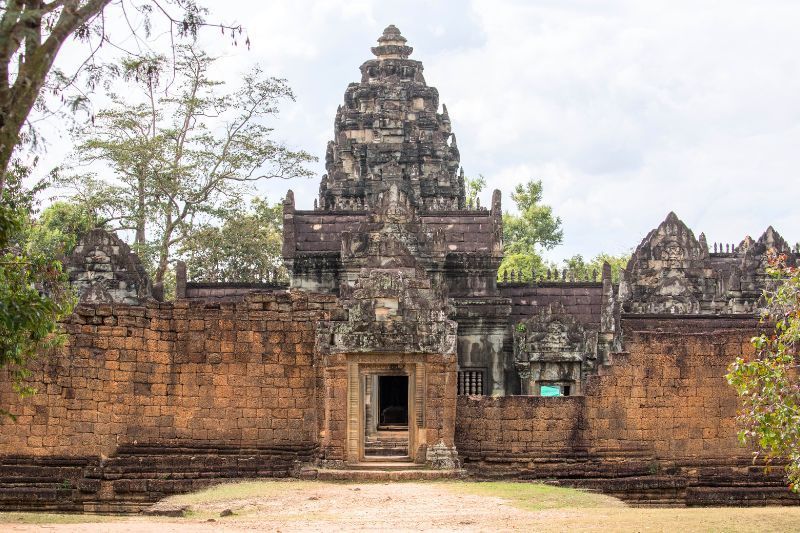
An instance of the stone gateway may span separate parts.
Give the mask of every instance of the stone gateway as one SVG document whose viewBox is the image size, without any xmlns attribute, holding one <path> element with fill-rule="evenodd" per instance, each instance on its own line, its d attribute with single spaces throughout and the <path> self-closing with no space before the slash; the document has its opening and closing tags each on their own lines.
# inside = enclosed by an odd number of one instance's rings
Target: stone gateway
<svg viewBox="0 0 800 533">
<path fill-rule="evenodd" d="M 84 236 L 65 265 L 81 302 L 64 326 L 68 339 L 62 350 L 40 355 L 30 381 L 39 393 L 21 400 L 4 379 L 0 384 L 0 404 L 19 416 L 0 420 L 0 503 L 3 509 L 137 510 L 166 495 L 197 489 L 226 479 L 288 476 L 345 478 L 354 473 L 372 472 L 425 478 L 455 475 L 539 479 L 601 490 L 635 502 L 688 505 L 798 504 L 776 467 L 767 472 L 736 439 L 737 396 L 724 379 L 727 365 L 738 355 L 753 353 L 749 340 L 759 328 L 755 315 L 765 285 L 767 253 L 782 252 L 796 265 L 799 257 L 773 228 L 735 245 L 710 245 L 672 213 L 638 245 L 619 283 L 612 282 L 609 265 L 589 280 L 564 272 L 526 283 L 518 273 L 497 282 L 503 247 L 500 191 L 494 191 L 490 206 L 467 205 L 458 147 L 448 113 L 399 30 L 389 25 L 361 69 L 361 82 L 349 84 L 338 111 L 314 210 L 299 210 L 290 190 L 283 204 L 283 256 L 290 278 L 261 285 L 187 281 L 185 264 L 177 264 L 177 299 L 165 302 L 133 253 L 115 236 L 97 229 Z"/>
</svg>

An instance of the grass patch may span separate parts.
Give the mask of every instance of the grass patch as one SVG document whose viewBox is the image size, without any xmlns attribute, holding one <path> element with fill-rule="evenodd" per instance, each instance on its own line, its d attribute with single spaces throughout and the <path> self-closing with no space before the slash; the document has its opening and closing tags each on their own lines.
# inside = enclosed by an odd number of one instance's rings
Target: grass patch
<svg viewBox="0 0 800 533">
<path fill-rule="evenodd" d="M 0 524 L 29 524 L 33 525 L 44 524 L 75 524 L 91 522 L 94 523 L 118 521 L 124 519 L 125 517 L 79 513 L 15 512 L 0 512 Z"/>
<path fill-rule="evenodd" d="M 193 506 L 211 504 L 234 500 L 247 499 L 273 496 L 290 491 L 296 491 L 308 489 L 312 486 L 312 482 L 287 479 L 288 480 L 272 480 L 222 483 L 197 492 L 168 497 L 170 503 L 191 505 Z"/>
<path fill-rule="evenodd" d="M 609 496 L 575 489 L 559 487 L 535 483 L 496 481 L 489 482 L 448 482 L 444 485 L 451 490 L 459 493 L 501 498 L 509 501 L 516 507 L 530 511 L 570 508 L 574 509 L 608 507 L 625 507 L 624 503 L 617 499 Z"/>
</svg>

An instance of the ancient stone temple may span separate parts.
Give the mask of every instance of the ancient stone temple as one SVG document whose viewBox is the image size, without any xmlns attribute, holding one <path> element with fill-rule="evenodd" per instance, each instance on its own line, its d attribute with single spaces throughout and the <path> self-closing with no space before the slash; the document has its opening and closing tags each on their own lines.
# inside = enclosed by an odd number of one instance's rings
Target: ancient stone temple
<svg viewBox="0 0 800 533">
<path fill-rule="evenodd" d="M 588 280 L 555 271 L 532 282 L 515 273 L 497 281 L 503 247 L 500 191 L 494 192 L 490 206 L 467 205 L 459 153 L 448 113 L 399 30 L 389 25 L 361 69 L 361 82 L 349 84 L 338 111 L 314 210 L 297 210 L 291 190 L 285 198 L 283 256 L 290 280 L 258 284 L 201 282 L 186 279 L 186 265 L 178 263 L 176 299 L 165 302 L 133 253 L 115 236 L 98 229 L 84 236 L 65 265 L 81 301 L 64 325 L 68 339 L 63 349 L 40 356 L 30 380 L 39 393 L 21 400 L 5 382 L 0 383 L 0 404 L 19 416 L 0 420 L 0 501 L 5 509 L 138 510 L 165 495 L 199 488 L 229 478 L 295 476 L 332 479 L 464 476 L 538 479 L 601 490 L 632 501 L 663 504 L 796 504 L 777 467 L 767 473 L 736 438 L 737 397 L 725 380 L 726 367 L 737 355 L 751 353 L 762 291 L 770 282 L 764 271 L 768 253 L 782 253 L 795 265 L 799 256 L 773 228 L 737 244 L 710 244 L 672 213 L 638 245 L 618 284 L 612 281 L 609 265 Z"/>
</svg>

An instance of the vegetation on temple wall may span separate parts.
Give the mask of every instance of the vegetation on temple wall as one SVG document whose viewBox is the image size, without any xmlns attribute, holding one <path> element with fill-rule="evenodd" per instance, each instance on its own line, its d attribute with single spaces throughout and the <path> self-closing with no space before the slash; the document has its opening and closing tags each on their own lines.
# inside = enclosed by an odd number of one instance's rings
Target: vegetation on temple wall
<svg viewBox="0 0 800 533">
<path fill-rule="evenodd" d="M 63 258 L 71 253 L 81 235 L 97 227 L 103 227 L 102 221 L 98 220 L 94 212 L 85 205 L 66 201 L 57 201 L 45 208 L 42 212 L 32 223 L 30 227 L 29 247 L 46 256 L 54 258 Z"/>
<path fill-rule="evenodd" d="M 67 248 L 71 242 L 67 235 L 53 227 L 43 232 L 43 226 L 32 218 L 35 208 L 35 195 L 42 186 L 26 189 L 22 184 L 23 179 L 28 177 L 29 168 L 12 163 L 12 171 L 7 174 L 6 185 L 0 205 L 0 369 L 6 369 L 16 391 L 23 396 L 36 392 L 23 381 L 29 374 L 27 366 L 30 359 L 56 345 L 63 339 L 58 333 L 58 321 L 71 312 L 74 301 L 57 255 Z M 0 415 L 10 414 L 0 407 Z"/>
<path fill-rule="evenodd" d="M 478 194 L 486 187 L 486 179 L 482 174 L 477 178 L 465 178 L 465 202 L 467 206 L 477 206 L 478 200 Z"/>
<path fill-rule="evenodd" d="M 175 72 L 164 75 L 169 63 L 166 58 L 157 56 L 125 62 L 119 67 L 122 76 L 140 90 L 139 99 L 130 91 L 125 94 L 111 94 L 112 105 L 97 114 L 94 127 L 80 137 L 75 156 L 82 164 L 101 163 L 113 169 L 113 181 L 92 172 L 67 176 L 63 181 L 73 189 L 79 202 L 93 207 L 112 229 L 134 231 L 134 250 L 150 268 L 155 283 L 163 282 L 178 249 L 197 231 L 212 238 L 210 227 L 240 217 L 245 197 L 259 181 L 272 178 L 308 177 L 312 174 L 303 165 L 315 159 L 305 152 L 292 150 L 272 138 L 272 130 L 264 121 L 277 115 L 281 102 L 295 99 L 286 81 L 266 76 L 257 68 L 242 76 L 239 87 L 225 92 L 223 82 L 211 79 L 208 74 L 214 59 L 191 47 L 180 47 Z M 197 249 L 198 236 L 189 248 Z"/>
<path fill-rule="evenodd" d="M 780 458 L 789 461 L 786 468 L 791 488 L 796 492 L 800 492 L 800 267 L 786 265 L 786 256 L 772 256 L 767 272 L 776 280 L 773 288 L 764 291 L 765 309 L 762 319 L 765 324 L 774 324 L 774 330 L 751 339 L 756 351 L 753 357 L 740 357 L 729 367 L 728 380 L 738 392 L 742 402 L 739 420 L 745 428 L 739 434 L 743 442 L 754 442 L 769 460 Z"/>
<path fill-rule="evenodd" d="M 515 281 L 529 281 L 535 276 L 539 278 L 546 278 L 547 272 L 551 271 L 554 278 L 560 278 L 565 269 L 577 280 L 592 280 L 594 272 L 599 281 L 605 261 L 611 265 L 613 282 L 618 284 L 621 271 L 625 269 L 630 258 L 630 253 L 616 255 L 601 253 L 588 261 L 578 254 L 564 260 L 561 267 L 542 258 L 541 251 L 549 250 L 562 243 L 563 235 L 560 217 L 553 216 L 552 207 L 542 204 L 543 188 L 541 180 L 529 180 L 526 184 L 518 184 L 511 196 L 520 214 L 503 213 L 504 258 L 498 270 L 498 280 L 510 279 L 513 271 Z M 474 205 L 477 197 L 487 184 L 485 178 L 481 175 L 477 178 L 465 178 L 467 205 Z"/>
<path fill-rule="evenodd" d="M 270 205 L 265 199 L 254 198 L 249 209 L 238 210 L 229 216 L 221 226 L 208 225 L 197 229 L 182 243 L 179 252 L 187 261 L 189 278 L 195 281 L 216 282 L 266 282 L 275 278 L 284 279 L 286 275 L 281 253 L 282 241 L 282 207 L 280 203 Z"/>
</svg>

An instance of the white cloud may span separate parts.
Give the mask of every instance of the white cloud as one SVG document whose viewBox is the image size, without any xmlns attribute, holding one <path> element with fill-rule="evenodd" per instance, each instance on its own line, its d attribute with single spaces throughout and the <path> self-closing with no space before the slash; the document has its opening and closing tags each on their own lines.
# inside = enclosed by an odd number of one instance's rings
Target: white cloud
<svg viewBox="0 0 800 533">
<path fill-rule="evenodd" d="M 545 181 L 545 198 L 565 222 L 565 244 L 553 253 L 553 257 L 621 250 L 632 247 L 672 209 L 698 232 L 705 231 L 709 239 L 737 243 L 747 232 L 757 236 L 771 221 L 790 239 L 800 238 L 794 231 L 800 220 L 796 207 L 800 184 L 793 176 L 800 163 L 799 99 L 800 79 L 796 54 L 800 40 L 793 23 L 800 14 L 800 6 L 776 1 L 756 4 L 616 2 L 601 9 L 593 2 L 517 2 L 491 0 L 472 3 L 486 42 L 469 50 L 444 51 L 427 61 L 430 81 L 436 81 L 451 114 L 468 174 L 484 173 L 507 193 L 517 183 L 532 177 Z"/>
<path fill-rule="evenodd" d="M 275 76 L 287 77 L 299 100 L 286 106 L 276 127 L 279 137 L 324 159 L 326 141 L 332 136 L 333 116 L 348 83 L 359 79 L 358 66 L 371 56 L 369 49 L 387 23 L 397 24 L 415 49 L 414 58 L 424 61 L 427 83 L 437 86 L 449 110 L 467 175 L 485 174 L 491 187 L 502 188 L 507 209 L 514 185 L 530 178 L 543 179 L 545 199 L 564 220 L 565 242 L 551 257 L 623 251 L 635 246 L 672 209 L 698 233 L 703 230 L 711 241 L 738 242 L 746 233 L 756 237 L 771 223 L 792 242 L 798 241 L 800 182 L 795 176 L 800 165 L 800 60 L 799 3 L 775 1 L 681 2 L 524 0 L 427 1 L 309 0 L 259 2 L 227 0 L 223 9 L 209 2 L 227 20 L 233 12 L 247 28 L 253 44 L 250 53 L 209 35 L 203 43 L 223 57 L 218 75 L 231 81 L 255 62 Z M 301 207 L 311 207 L 319 183 L 315 181 L 271 182 L 261 187 L 275 200 L 291 185 Z"/>
</svg>

